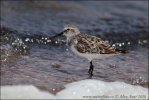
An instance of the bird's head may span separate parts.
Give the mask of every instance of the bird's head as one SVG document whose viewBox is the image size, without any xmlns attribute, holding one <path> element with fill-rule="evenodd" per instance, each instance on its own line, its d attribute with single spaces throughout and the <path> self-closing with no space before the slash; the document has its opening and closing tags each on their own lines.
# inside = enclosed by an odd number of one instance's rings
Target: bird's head
<svg viewBox="0 0 149 100">
<path fill-rule="evenodd" d="M 68 25 L 64 26 L 64 27 L 63 31 L 56 35 L 51 38 L 54 38 L 62 35 L 66 36 L 67 40 L 68 43 L 74 36 L 75 36 L 79 34 L 80 34 L 80 32 L 78 28 L 74 25 Z"/>
<path fill-rule="evenodd" d="M 67 37 L 68 38 L 70 38 L 76 35 L 80 34 L 80 32 L 78 28 L 76 26 L 72 25 L 67 25 L 64 27 L 63 34 L 63 35 Z"/>
</svg>

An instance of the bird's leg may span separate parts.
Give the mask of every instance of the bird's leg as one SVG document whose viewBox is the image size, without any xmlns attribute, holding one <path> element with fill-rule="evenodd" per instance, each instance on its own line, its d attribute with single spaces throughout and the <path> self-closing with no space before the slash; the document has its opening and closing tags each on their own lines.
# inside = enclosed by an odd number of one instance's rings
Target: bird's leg
<svg viewBox="0 0 149 100">
<path fill-rule="evenodd" d="M 88 72 L 91 77 L 93 76 L 93 71 L 94 67 L 92 63 L 92 61 L 90 61 L 90 70 L 89 68 Z"/>
</svg>

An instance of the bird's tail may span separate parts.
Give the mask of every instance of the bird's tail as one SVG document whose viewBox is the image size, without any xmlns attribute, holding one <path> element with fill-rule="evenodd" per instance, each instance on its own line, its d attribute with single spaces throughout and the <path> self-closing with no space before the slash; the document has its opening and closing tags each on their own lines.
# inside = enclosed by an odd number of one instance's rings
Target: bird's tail
<svg viewBox="0 0 149 100">
<path fill-rule="evenodd" d="M 122 49 L 115 48 L 117 49 L 114 50 L 120 53 L 128 53 L 128 50 Z"/>
</svg>

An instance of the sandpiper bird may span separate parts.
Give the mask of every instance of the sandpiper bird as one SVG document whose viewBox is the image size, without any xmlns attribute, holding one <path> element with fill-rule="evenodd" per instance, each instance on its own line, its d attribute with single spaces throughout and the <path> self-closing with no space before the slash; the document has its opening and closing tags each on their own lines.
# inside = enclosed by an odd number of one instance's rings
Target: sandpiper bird
<svg viewBox="0 0 149 100">
<path fill-rule="evenodd" d="M 99 59 L 104 57 L 108 57 L 114 55 L 120 54 L 121 53 L 125 53 L 125 50 L 121 50 L 113 47 L 108 44 L 108 43 L 104 41 L 100 38 L 95 36 L 90 35 L 81 33 L 77 27 L 73 25 L 66 25 L 64 28 L 63 32 L 62 32 L 59 34 L 53 37 L 56 37 L 63 34 L 64 35 L 65 35 L 67 39 L 67 43 L 71 48 L 71 49 L 73 52 L 81 57 L 87 58 L 90 63 L 90 67 L 88 71 L 89 74 L 92 78 L 93 74 L 93 71 L 94 67 L 92 63 L 92 60 L 95 59 Z"/>
</svg>

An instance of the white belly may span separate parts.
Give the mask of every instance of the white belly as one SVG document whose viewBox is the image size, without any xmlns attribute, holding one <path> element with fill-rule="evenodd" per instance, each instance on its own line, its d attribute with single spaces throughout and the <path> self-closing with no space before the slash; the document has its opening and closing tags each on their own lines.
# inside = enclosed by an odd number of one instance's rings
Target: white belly
<svg viewBox="0 0 149 100">
<path fill-rule="evenodd" d="M 83 57 L 89 60 L 90 61 L 94 59 L 101 59 L 105 58 L 116 55 L 118 54 L 100 54 L 92 53 L 94 54 L 88 53 L 82 53 L 78 52 L 76 48 L 72 45 L 71 48 L 72 51 L 77 55 L 81 57 Z"/>
</svg>

